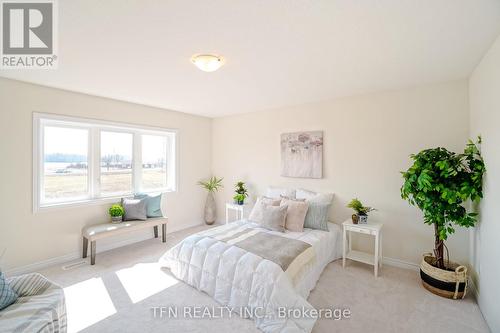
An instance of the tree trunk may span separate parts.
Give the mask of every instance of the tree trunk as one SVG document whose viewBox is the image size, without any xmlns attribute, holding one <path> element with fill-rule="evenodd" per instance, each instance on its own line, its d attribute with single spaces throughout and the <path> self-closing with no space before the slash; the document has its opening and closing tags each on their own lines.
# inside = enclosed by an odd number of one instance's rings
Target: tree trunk
<svg viewBox="0 0 500 333">
<path fill-rule="evenodd" d="M 440 239 L 439 234 L 438 224 L 434 222 L 435 232 L 435 238 L 434 253 L 436 260 L 436 267 L 441 269 L 445 269 L 444 262 L 444 244 L 443 240 Z"/>
</svg>

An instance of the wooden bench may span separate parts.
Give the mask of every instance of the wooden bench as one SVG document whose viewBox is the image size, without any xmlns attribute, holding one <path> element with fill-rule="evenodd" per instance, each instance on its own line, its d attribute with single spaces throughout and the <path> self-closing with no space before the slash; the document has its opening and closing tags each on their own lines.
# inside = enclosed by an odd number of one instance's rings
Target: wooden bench
<svg viewBox="0 0 500 333">
<path fill-rule="evenodd" d="M 102 239 L 139 230 L 152 227 L 154 231 L 154 237 L 158 239 L 158 226 L 162 225 L 162 242 L 166 243 L 166 226 L 168 222 L 168 217 L 161 217 L 159 218 L 150 218 L 145 221 L 126 221 L 119 223 L 106 223 L 89 226 L 83 229 L 82 233 L 83 241 L 83 252 L 82 257 L 86 259 L 88 250 L 88 244 L 90 241 L 91 247 L 91 265 L 95 265 L 96 249 L 96 241 Z"/>
</svg>

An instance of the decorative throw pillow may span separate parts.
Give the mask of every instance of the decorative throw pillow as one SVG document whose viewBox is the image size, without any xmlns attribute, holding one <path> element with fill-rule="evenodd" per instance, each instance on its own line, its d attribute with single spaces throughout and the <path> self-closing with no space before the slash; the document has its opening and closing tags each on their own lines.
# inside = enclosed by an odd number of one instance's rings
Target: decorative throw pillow
<svg viewBox="0 0 500 333">
<path fill-rule="evenodd" d="M 161 207 L 162 194 L 154 195 L 155 196 L 142 193 L 139 193 L 134 195 L 135 200 L 136 199 L 141 199 L 146 198 L 146 213 L 148 218 L 161 217 L 163 217 L 163 213 Z"/>
<path fill-rule="evenodd" d="M 0 274 L 0 310 L 2 310 L 12 304 L 17 300 L 18 296 L 14 291 L 9 285 L 6 280 L 4 275 L 1 271 Z"/>
<path fill-rule="evenodd" d="M 260 225 L 263 227 L 274 231 L 285 232 L 285 227 L 287 211 L 287 206 L 274 206 L 268 205 L 263 208 L 263 216 Z"/>
<path fill-rule="evenodd" d="M 282 196 L 289 198 L 294 199 L 296 195 L 294 189 L 281 188 L 273 187 L 268 187 L 266 191 L 266 197 L 273 198 L 279 198 Z"/>
<path fill-rule="evenodd" d="M 296 232 L 302 232 L 304 227 L 304 222 L 308 208 L 309 204 L 302 200 L 298 200 L 282 199 L 280 206 L 285 206 L 288 208 L 287 211 L 285 229 Z"/>
<path fill-rule="evenodd" d="M 124 221 L 137 220 L 147 220 L 147 212 L 146 208 L 147 198 L 138 199 L 134 199 L 122 198 L 121 203 L 125 211 L 125 214 L 123 219 Z"/>
<path fill-rule="evenodd" d="M 266 206 L 279 206 L 281 201 L 281 199 L 274 199 L 266 197 L 259 197 L 256 202 L 248 218 L 250 221 L 260 223 L 262 219 L 263 215 L 263 211 Z"/>
<path fill-rule="evenodd" d="M 308 210 L 305 219 L 304 224 L 304 228 L 316 229 L 317 230 L 329 231 L 328 226 L 328 215 L 330 204 L 325 204 L 313 202 L 310 202 Z"/>
</svg>

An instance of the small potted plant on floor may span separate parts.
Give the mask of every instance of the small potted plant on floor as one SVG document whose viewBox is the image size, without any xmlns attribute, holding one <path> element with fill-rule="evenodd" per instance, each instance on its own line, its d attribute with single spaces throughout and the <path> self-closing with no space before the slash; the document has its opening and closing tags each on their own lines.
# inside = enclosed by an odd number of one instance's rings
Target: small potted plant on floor
<svg viewBox="0 0 500 333">
<path fill-rule="evenodd" d="M 222 182 L 224 178 L 218 178 L 214 176 L 210 178 L 206 181 L 199 181 L 198 184 L 208 191 L 205 206 L 204 213 L 205 221 L 207 225 L 211 225 L 215 222 L 216 218 L 216 206 L 214 194 L 218 190 L 223 187 Z"/>
<path fill-rule="evenodd" d="M 365 224 L 367 223 L 368 213 L 377 209 L 363 205 L 359 199 L 356 198 L 351 200 L 351 201 L 347 206 L 347 207 L 353 209 L 356 213 L 352 215 L 352 220 L 354 224 Z"/>
<path fill-rule="evenodd" d="M 124 208 L 119 204 L 113 204 L 109 209 L 109 213 L 111 217 L 111 222 L 114 223 L 118 223 L 122 222 L 124 213 L 125 213 Z"/>
<path fill-rule="evenodd" d="M 470 227 L 475 226 L 477 214 L 468 210 L 467 201 L 479 201 L 482 196 L 482 178 L 485 171 L 485 166 L 478 147 L 482 138 L 478 137 L 477 144 L 469 140 L 463 154 L 458 154 L 441 147 L 437 148 L 424 150 L 411 157 L 414 163 L 407 171 L 402 172 L 404 183 L 401 189 L 401 197 L 422 210 L 423 214 L 423 222 L 434 227 L 434 254 L 424 254 L 420 267 L 420 274 L 423 286 L 433 293 L 444 297 L 456 299 L 465 297 L 467 285 L 467 267 L 445 260 L 445 246 L 444 241 L 455 232 L 455 226 Z"/>
<path fill-rule="evenodd" d="M 233 198 L 238 205 L 242 205 L 244 204 L 244 200 L 248 197 L 248 192 L 245 183 L 241 181 L 240 181 L 236 183 L 235 188 L 235 195 Z"/>
</svg>

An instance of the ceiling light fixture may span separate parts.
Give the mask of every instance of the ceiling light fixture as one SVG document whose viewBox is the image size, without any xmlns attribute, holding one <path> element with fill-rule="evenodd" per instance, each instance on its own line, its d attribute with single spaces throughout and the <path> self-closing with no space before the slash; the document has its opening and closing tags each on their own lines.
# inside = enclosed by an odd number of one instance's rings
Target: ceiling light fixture
<svg viewBox="0 0 500 333">
<path fill-rule="evenodd" d="M 191 60 L 194 65 L 199 69 L 206 72 L 213 72 L 220 68 L 224 63 L 224 58 L 221 56 L 214 55 L 208 54 L 199 54 L 201 55 L 196 55 L 192 56 Z"/>
</svg>

